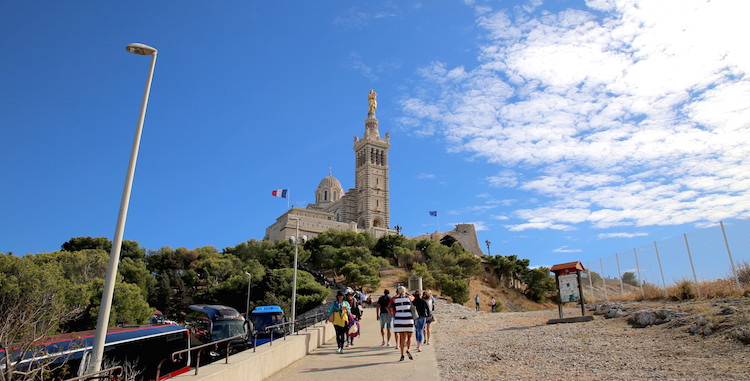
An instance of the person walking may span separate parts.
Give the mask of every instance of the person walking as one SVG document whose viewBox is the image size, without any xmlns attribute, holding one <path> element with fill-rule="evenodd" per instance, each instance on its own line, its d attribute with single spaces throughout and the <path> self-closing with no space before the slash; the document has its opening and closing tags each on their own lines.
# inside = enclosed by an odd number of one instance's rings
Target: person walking
<svg viewBox="0 0 750 381">
<path fill-rule="evenodd" d="M 414 299 L 413 304 L 417 312 L 418 317 L 415 320 L 415 324 L 416 348 L 417 352 L 421 352 L 421 344 L 424 338 L 424 332 L 426 321 L 431 315 L 428 304 L 423 297 L 424 295 L 418 290 L 414 292 Z"/>
<path fill-rule="evenodd" d="M 337 345 L 338 346 L 337 353 L 343 353 L 344 344 L 348 328 L 349 312 L 350 307 L 347 301 L 345 301 L 343 292 L 338 291 L 336 298 L 337 300 L 332 303 L 329 309 L 329 319 L 333 324 L 335 329 Z"/>
<path fill-rule="evenodd" d="M 431 325 L 435 320 L 434 309 L 435 311 L 434 302 L 434 298 L 430 290 L 428 290 L 423 293 L 423 298 L 429 306 L 430 316 L 427 320 L 425 326 L 425 345 L 430 345 L 431 329 Z"/>
<path fill-rule="evenodd" d="M 480 299 L 478 295 L 479 294 L 477 294 L 474 299 L 475 301 L 475 305 L 476 311 L 480 311 Z"/>
<path fill-rule="evenodd" d="M 351 313 L 347 328 L 347 331 L 351 326 L 356 325 L 358 329 L 359 327 L 358 321 L 361 320 L 362 312 L 358 301 L 355 296 L 353 291 L 345 293 L 345 301 L 349 303 L 350 308 L 349 310 Z M 353 346 L 354 338 L 359 335 L 359 331 L 357 330 L 355 335 L 349 334 L 346 335 L 346 346 Z"/>
<path fill-rule="evenodd" d="M 376 319 L 380 321 L 380 330 L 382 341 L 381 346 L 389 346 L 391 345 L 390 341 L 392 332 L 392 317 L 387 310 L 391 300 L 389 289 L 384 290 L 384 295 L 379 298 L 376 305 Z M 386 335 L 386 330 L 387 332 L 387 338 Z"/>
<path fill-rule="evenodd" d="M 496 312 L 496 300 L 493 295 L 490 302 L 491 310 L 493 313 Z"/>
<path fill-rule="evenodd" d="M 411 307 L 414 297 L 407 293 L 404 286 L 398 286 L 396 295 L 389 306 L 389 312 L 394 316 L 394 330 L 401 354 L 400 361 L 404 361 L 404 353 L 408 356 L 411 361 L 413 357 L 409 351 L 411 343 L 411 338 L 414 331 L 414 319 L 412 318 Z"/>
</svg>

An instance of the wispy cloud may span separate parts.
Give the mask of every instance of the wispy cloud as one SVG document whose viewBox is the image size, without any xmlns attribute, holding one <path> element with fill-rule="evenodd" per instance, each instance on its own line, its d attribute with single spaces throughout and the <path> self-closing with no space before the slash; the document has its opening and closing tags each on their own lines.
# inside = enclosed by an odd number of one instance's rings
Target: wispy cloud
<svg viewBox="0 0 750 381">
<path fill-rule="evenodd" d="M 582 250 L 578 249 L 570 249 L 566 246 L 562 246 L 562 247 L 552 250 L 555 253 L 575 253 L 582 252 Z"/>
<path fill-rule="evenodd" d="M 447 224 L 450 226 L 454 226 L 458 224 L 473 224 L 474 226 L 476 231 L 485 231 L 489 230 L 489 228 L 484 221 L 470 221 L 468 222 L 452 222 Z"/>
<path fill-rule="evenodd" d="M 639 237 L 648 236 L 648 233 L 641 232 L 631 233 L 621 232 L 617 232 L 615 233 L 602 233 L 597 235 L 598 240 L 599 239 L 616 238 L 634 238 Z"/>
<path fill-rule="evenodd" d="M 578 223 L 598 227 L 704 224 L 722 219 L 750 217 L 750 51 L 745 47 L 750 28 L 744 17 L 750 10 L 750 3 L 685 0 L 636 3 L 588 0 L 589 9 L 568 9 L 556 13 L 530 12 L 539 5 L 535 0 L 525 9 L 500 10 L 476 5 L 477 25 L 486 33 L 476 67 L 451 67 L 438 61 L 420 71 L 424 81 L 414 94 L 432 94 L 428 97 L 414 96 L 402 102 L 404 127 L 421 134 L 443 134 L 453 145 L 451 149 L 506 168 L 486 179 L 493 186 L 513 188 L 539 196 L 538 207 L 518 210 L 512 215 L 523 222 L 507 227 L 514 232 L 530 229 L 572 230 Z M 523 179 L 513 168 L 523 168 Z"/>
<path fill-rule="evenodd" d="M 397 9 L 373 11 L 365 10 L 356 7 L 352 7 L 333 18 L 332 23 L 335 26 L 343 30 L 361 30 L 368 26 L 375 20 L 393 17 L 397 17 L 399 15 Z"/>
<path fill-rule="evenodd" d="M 417 177 L 417 179 L 423 180 L 424 179 L 435 179 L 436 177 L 436 175 L 431 173 L 420 173 Z"/>
<path fill-rule="evenodd" d="M 387 59 L 381 59 L 376 62 L 367 62 L 357 53 L 350 53 L 347 58 L 346 67 L 359 72 L 364 77 L 370 80 L 378 80 L 380 75 L 399 68 L 401 66 L 400 62 Z"/>
</svg>

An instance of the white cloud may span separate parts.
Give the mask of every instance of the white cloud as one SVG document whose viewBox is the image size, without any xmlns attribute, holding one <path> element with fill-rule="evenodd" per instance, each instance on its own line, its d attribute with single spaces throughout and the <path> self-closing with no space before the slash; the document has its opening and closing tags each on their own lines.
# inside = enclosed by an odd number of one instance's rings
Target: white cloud
<svg viewBox="0 0 750 381">
<path fill-rule="evenodd" d="M 562 246 L 562 247 L 552 250 L 555 253 L 575 253 L 582 252 L 582 250 L 578 249 L 570 249 L 566 246 Z"/>
<path fill-rule="evenodd" d="M 421 70 L 423 87 L 401 103 L 406 114 L 401 124 L 420 134 L 443 134 L 452 145 L 450 149 L 506 168 L 485 179 L 493 186 L 519 189 L 540 197 L 538 206 L 513 213 L 522 223 L 507 226 L 512 232 L 533 229 L 571 230 L 579 223 L 599 228 L 683 224 L 705 224 L 721 219 L 750 217 L 750 49 L 746 49 L 746 36 L 750 34 L 750 24 L 744 20 L 750 9 L 750 2 L 679 0 L 632 3 L 613 0 L 587 0 L 588 9 L 569 9 L 554 13 L 541 9 L 538 2 L 510 10 L 491 9 L 486 5 L 476 6 L 477 25 L 486 33 L 476 67 L 452 67 L 438 61 Z"/>
<path fill-rule="evenodd" d="M 421 180 L 424 179 L 433 179 L 437 177 L 433 174 L 429 173 L 420 173 L 416 178 Z"/>
<path fill-rule="evenodd" d="M 476 231 L 485 231 L 489 230 L 489 227 L 482 221 L 471 221 L 469 222 L 452 222 L 447 225 L 452 226 L 454 226 L 458 224 L 473 224 L 475 228 Z"/>
<path fill-rule="evenodd" d="M 648 233 L 640 232 L 632 233 L 620 232 L 616 232 L 614 233 L 602 233 L 597 235 L 598 240 L 599 239 L 614 238 L 632 238 L 639 237 L 648 236 Z"/>
</svg>

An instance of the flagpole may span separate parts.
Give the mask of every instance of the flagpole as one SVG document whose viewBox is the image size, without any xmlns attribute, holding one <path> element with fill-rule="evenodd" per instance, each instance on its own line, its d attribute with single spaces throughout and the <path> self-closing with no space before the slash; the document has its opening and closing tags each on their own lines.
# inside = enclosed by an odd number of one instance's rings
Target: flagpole
<svg viewBox="0 0 750 381">
<path fill-rule="evenodd" d="M 289 189 L 287 192 L 287 208 L 289 211 L 290 207 L 291 192 Z"/>
</svg>

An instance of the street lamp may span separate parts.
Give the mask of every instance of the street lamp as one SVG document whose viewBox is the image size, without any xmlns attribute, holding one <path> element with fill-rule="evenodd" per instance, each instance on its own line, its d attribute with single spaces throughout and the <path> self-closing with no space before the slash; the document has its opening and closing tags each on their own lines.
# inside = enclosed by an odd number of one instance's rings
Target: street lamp
<svg viewBox="0 0 750 381">
<path fill-rule="evenodd" d="M 290 216 L 289 218 L 296 221 L 296 232 L 294 237 L 290 237 L 290 242 L 291 241 L 295 244 L 293 275 L 293 281 L 292 302 L 291 311 L 292 315 L 291 320 L 291 328 L 290 333 L 294 333 L 295 328 L 296 310 L 296 299 L 297 277 L 297 269 L 298 249 L 299 241 L 301 240 L 303 244 L 306 242 L 307 238 L 306 236 L 299 237 L 299 224 L 300 220 L 299 217 Z"/>
<path fill-rule="evenodd" d="M 485 241 L 488 251 L 488 255 L 492 255 L 490 253 L 490 248 L 491 242 L 488 240 Z"/>
<path fill-rule="evenodd" d="M 157 50 L 147 45 L 136 43 L 126 46 L 128 52 L 139 55 L 148 55 L 152 57 L 139 116 L 121 201 L 114 239 L 112 245 L 103 291 L 92 352 L 91 362 L 89 366 L 90 373 L 100 372 L 113 295 L 127 213 L 132 185 L 146 111 L 157 54 Z"/>
<path fill-rule="evenodd" d="M 248 282 L 247 295 L 246 310 L 246 314 L 245 316 L 247 321 L 249 321 L 249 310 L 250 294 L 250 290 L 251 284 L 252 274 L 245 272 L 245 276 L 246 275 L 249 277 Z"/>
</svg>

